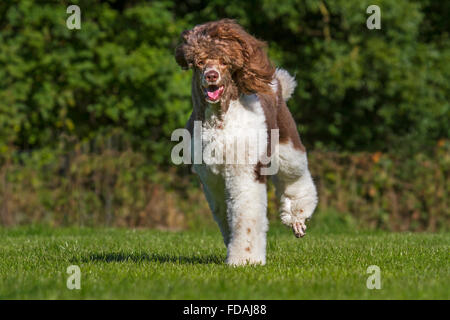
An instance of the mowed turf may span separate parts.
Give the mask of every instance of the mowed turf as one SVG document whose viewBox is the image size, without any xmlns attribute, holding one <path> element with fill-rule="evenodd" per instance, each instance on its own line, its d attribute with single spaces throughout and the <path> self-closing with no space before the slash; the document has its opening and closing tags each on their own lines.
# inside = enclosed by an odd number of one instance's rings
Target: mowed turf
<svg viewBox="0 0 450 320">
<path fill-rule="evenodd" d="M 0 299 L 6 299 L 446 299 L 450 299 L 449 253 L 450 235 L 446 233 L 429 234 L 357 233 L 341 233 L 333 234 L 311 230 L 304 239 L 296 239 L 290 231 L 280 226 L 273 226 L 269 232 L 267 266 L 260 266 L 232 268 L 224 264 L 226 252 L 218 230 L 171 232 L 148 230 L 65 228 L 24 227 L 11 229 L 0 229 Z M 381 268 L 381 290 L 370 290 L 366 288 L 367 268 L 375 264 Z M 71 265 L 78 265 L 81 270 L 81 290 L 69 290 L 66 286 L 68 275 L 65 270 Z"/>
</svg>

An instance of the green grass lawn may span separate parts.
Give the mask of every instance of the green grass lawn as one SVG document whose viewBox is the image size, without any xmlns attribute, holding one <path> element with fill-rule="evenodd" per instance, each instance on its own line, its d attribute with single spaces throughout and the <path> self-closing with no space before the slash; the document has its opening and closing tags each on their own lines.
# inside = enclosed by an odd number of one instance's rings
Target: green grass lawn
<svg viewBox="0 0 450 320">
<path fill-rule="evenodd" d="M 233 268 L 224 264 L 226 252 L 218 230 L 171 232 L 143 230 L 68 228 L 54 229 L 42 227 L 24 227 L 9 229 L 0 229 L 0 299 L 346 299 L 450 299 L 449 254 L 450 234 L 399 234 L 375 232 L 347 233 L 329 233 L 313 230 L 302 239 L 296 239 L 288 229 L 272 225 L 268 238 L 268 257 L 266 266 L 243 267 Z M 380 266 L 382 287 L 379 291 L 366 289 L 367 269 L 370 265 Z M 81 270 L 81 290 L 69 290 L 66 286 L 67 277 L 66 268 L 71 265 L 78 265 Z"/>
</svg>

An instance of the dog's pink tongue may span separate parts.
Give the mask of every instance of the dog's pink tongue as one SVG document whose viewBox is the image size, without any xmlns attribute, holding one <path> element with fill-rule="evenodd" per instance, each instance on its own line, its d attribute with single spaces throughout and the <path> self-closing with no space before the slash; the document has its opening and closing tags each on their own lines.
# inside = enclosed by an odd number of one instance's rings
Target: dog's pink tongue
<svg viewBox="0 0 450 320">
<path fill-rule="evenodd" d="M 207 93 L 208 97 L 212 100 L 217 100 L 218 96 L 219 98 L 220 92 L 220 88 L 216 89 L 218 90 L 212 91 L 208 91 Z"/>
</svg>

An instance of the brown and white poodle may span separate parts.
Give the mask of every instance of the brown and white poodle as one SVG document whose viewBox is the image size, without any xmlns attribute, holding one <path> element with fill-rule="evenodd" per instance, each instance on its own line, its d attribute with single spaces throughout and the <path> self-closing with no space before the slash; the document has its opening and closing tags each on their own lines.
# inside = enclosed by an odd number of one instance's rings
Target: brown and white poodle
<svg viewBox="0 0 450 320">
<path fill-rule="evenodd" d="M 186 126 L 192 137 L 194 171 L 199 175 L 203 189 L 213 215 L 219 226 L 227 249 L 227 263 L 231 265 L 266 264 L 266 234 L 268 230 L 266 176 L 271 176 L 275 184 L 280 202 L 280 213 L 282 222 L 292 228 L 297 237 L 304 236 L 306 228 L 305 221 L 310 218 L 317 204 L 317 192 L 308 168 L 306 152 L 298 134 L 296 125 L 286 104 L 296 86 L 295 80 L 284 69 L 275 69 L 265 52 L 266 44 L 250 35 L 233 20 L 225 19 L 199 25 L 182 33 L 182 41 L 175 50 L 176 62 L 184 69 L 193 69 L 192 88 L 193 111 Z M 241 159 L 246 161 L 236 161 L 236 156 Z M 200 137 L 196 142 L 194 136 Z"/>
</svg>

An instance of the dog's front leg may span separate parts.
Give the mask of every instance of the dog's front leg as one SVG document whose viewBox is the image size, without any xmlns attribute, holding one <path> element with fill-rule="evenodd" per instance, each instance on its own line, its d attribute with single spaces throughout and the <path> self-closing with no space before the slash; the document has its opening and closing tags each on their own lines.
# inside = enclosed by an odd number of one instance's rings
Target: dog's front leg
<svg viewBox="0 0 450 320">
<path fill-rule="evenodd" d="M 230 240 L 231 234 L 229 225 L 227 217 L 227 214 L 224 190 L 225 188 L 225 182 L 221 175 L 214 173 L 208 169 L 207 169 L 205 165 L 195 165 L 195 171 L 199 176 L 202 183 L 202 187 L 210 208 L 213 214 L 214 219 L 217 223 L 219 227 L 222 234 L 225 246 L 228 246 Z"/>
<path fill-rule="evenodd" d="M 228 220 L 231 231 L 231 237 L 227 249 L 227 258 L 226 262 L 231 265 L 259 264 L 264 265 L 266 261 L 266 234 L 268 229 L 266 184 L 258 181 L 255 177 L 254 167 L 248 166 L 229 166 L 225 177 L 227 213 Z"/>
<path fill-rule="evenodd" d="M 306 220 L 311 217 L 316 207 L 318 201 L 317 196 L 317 191 L 308 168 L 306 152 L 294 148 L 291 143 L 279 144 L 279 173 L 273 178 L 277 191 L 277 195 L 280 201 L 280 216 L 283 223 L 292 228 L 296 237 L 304 237 L 306 230 Z"/>
</svg>

